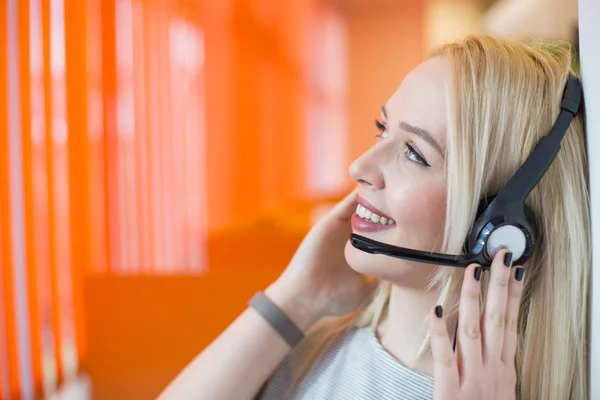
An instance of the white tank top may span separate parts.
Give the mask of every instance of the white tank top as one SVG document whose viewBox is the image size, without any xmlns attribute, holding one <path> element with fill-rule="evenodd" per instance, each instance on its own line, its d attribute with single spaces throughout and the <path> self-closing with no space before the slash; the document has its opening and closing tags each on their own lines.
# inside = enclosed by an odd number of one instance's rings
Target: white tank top
<svg viewBox="0 0 600 400">
<path fill-rule="evenodd" d="M 433 400 L 434 383 L 432 378 L 409 368 L 394 358 L 382 347 L 370 327 L 349 330 L 339 336 L 329 348 L 311 368 L 305 378 L 297 388 L 290 387 L 293 376 L 304 352 L 310 348 L 310 337 L 305 338 L 287 357 L 280 365 L 257 397 L 261 400 L 406 400 Z"/>
</svg>

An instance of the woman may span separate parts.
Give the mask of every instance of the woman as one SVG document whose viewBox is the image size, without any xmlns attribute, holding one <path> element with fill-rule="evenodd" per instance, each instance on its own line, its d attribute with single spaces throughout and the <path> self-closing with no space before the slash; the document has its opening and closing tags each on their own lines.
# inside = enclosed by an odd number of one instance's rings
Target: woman
<svg viewBox="0 0 600 400">
<path fill-rule="evenodd" d="M 479 200 L 498 192 L 555 122 L 571 64 L 570 49 L 552 48 L 499 40 L 484 36 L 471 36 L 459 42 L 447 45 L 410 73 L 382 109 L 377 143 L 350 166 L 350 172 L 358 187 L 310 231 L 281 277 L 264 293 L 307 337 L 293 349 L 255 309 L 249 308 L 181 373 L 163 395 L 164 399 L 461 399 L 585 399 L 588 395 L 587 369 L 588 287 L 591 259 L 586 151 L 582 111 L 572 120 L 555 161 L 527 199 L 537 224 L 538 240 L 531 258 L 522 266 L 512 266 L 508 250 L 499 251 L 493 260 L 489 277 L 475 264 L 465 269 L 433 266 L 361 252 L 346 241 L 351 230 L 374 240 L 422 250 L 459 254 L 476 214 Z M 453 353 L 452 340 L 457 319 L 457 352 Z"/>
</svg>

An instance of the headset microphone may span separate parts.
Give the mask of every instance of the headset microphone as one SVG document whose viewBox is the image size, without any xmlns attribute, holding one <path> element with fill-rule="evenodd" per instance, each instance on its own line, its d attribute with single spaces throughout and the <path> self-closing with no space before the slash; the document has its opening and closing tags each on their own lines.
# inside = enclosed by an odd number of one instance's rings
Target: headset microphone
<svg viewBox="0 0 600 400">
<path fill-rule="evenodd" d="M 525 204 L 525 200 L 531 191 L 539 182 L 555 158 L 560 148 L 560 144 L 572 120 L 578 112 L 582 93 L 580 82 L 575 76 L 570 75 L 565 88 L 558 118 L 548 135 L 542 137 L 530 155 L 507 183 L 496 196 L 482 200 L 479 206 L 478 214 L 465 243 L 465 255 L 454 255 L 435 253 L 394 246 L 380 242 L 355 234 L 350 234 L 350 242 L 357 249 L 374 254 L 379 254 L 423 263 L 457 267 L 465 267 L 475 262 L 485 268 L 490 266 L 496 252 L 502 248 L 508 248 L 513 254 L 514 264 L 523 265 L 531 255 L 536 241 L 536 226 L 533 214 Z"/>
</svg>

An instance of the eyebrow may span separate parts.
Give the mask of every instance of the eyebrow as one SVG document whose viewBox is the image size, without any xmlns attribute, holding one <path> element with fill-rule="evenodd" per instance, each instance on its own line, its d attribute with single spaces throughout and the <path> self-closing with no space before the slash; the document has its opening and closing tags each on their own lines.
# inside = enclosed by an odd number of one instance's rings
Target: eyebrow
<svg viewBox="0 0 600 400">
<path fill-rule="evenodd" d="M 399 121 L 399 127 L 404 130 L 412 133 L 418 136 L 424 140 L 428 143 L 437 151 L 444 157 L 444 153 L 440 146 L 436 141 L 431 133 L 424 129 L 411 125 L 404 121 Z M 387 120 L 387 111 L 385 105 L 381 106 L 381 112 Z"/>
</svg>

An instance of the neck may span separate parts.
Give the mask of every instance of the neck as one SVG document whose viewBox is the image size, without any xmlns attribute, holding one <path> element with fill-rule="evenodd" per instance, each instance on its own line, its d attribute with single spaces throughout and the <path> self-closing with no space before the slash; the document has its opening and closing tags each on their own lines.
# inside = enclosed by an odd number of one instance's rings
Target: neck
<svg viewBox="0 0 600 400">
<path fill-rule="evenodd" d="M 433 375 L 433 361 L 430 354 L 425 355 L 418 358 L 419 351 L 428 331 L 427 319 L 431 309 L 436 303 L 438 296 L 437 292 L 393 285 L 386 315 L 377 329 L 377 332 L 382 346 L 392 355 L 404 364 L 431 376 Z"/>
</svg>

